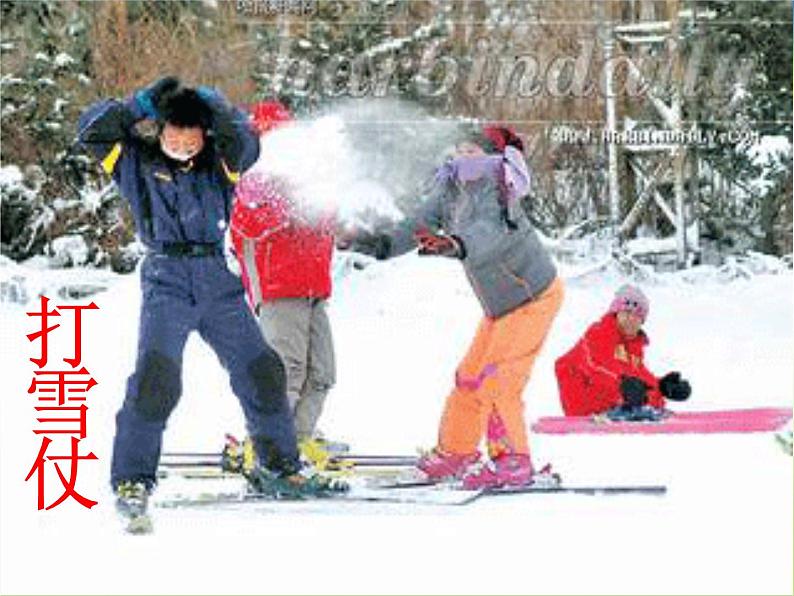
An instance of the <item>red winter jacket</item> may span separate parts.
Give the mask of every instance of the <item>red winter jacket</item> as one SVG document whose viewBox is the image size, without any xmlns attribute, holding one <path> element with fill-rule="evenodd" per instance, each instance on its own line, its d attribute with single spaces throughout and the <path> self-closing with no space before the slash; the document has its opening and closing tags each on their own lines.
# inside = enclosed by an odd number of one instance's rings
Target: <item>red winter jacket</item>
<svg viewBox="0 0 794 596">
<path fill-rule="evenodd" d="M 315 223 L 302 221 L 289 202 L 274 184 L 255 174 L 243 177 L 238 185 L 231 218 L 232 239 L 243 270 L 243 282 L 254 310 L 260 303 L 282 298 L 310 297 L 326 299 L 331 295 L 331 261 L 334 243 L 332 216 Z"/>
<path fill-rule="evenodd" d="M 643 364 L 644 347 L 648 344 L 648 337 L 641 331 L 635 338 L 627 339 L 620 333 L 615 313 L 609 313 L 596 323 L 590 326 L 585 334 L 570 351 L 556 361 L 555 367 L 563 410 L 568 416 L 587 415 L 604 412 L 623 403 L 619 388 L 622 375 L 638 377 L 649 385 L 648 398 L 649 405 L 662 409 L 666 401 L 658 389 L 658 380 Z"/>
</svg>

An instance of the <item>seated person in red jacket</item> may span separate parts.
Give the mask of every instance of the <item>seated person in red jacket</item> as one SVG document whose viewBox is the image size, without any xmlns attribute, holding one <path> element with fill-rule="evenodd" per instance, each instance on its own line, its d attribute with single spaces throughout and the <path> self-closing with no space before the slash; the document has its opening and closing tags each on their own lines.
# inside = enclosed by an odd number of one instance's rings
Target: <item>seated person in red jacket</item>
<svg viewBox="0 0 794 596">
<path fill-rule="evenodd" d="M 649 301 L 636 286 L 624 285 L 617 292 L 606 315 L 591 326 L 571 350 L 556 361 L 555 368 L 563 410 L 567 416 L 589 415 L 607 412 L 616 408 L 632 409 L 649 406 L 663 410 L 667 399 L 678 401 L 686 400 L 691 392 L 691 387 L 678 372 L 671 372 L 660 378 L 655 377 L 644 365 L 644 349 L 650 340 L 641 328 L 648 314 Z"/>
</svg>

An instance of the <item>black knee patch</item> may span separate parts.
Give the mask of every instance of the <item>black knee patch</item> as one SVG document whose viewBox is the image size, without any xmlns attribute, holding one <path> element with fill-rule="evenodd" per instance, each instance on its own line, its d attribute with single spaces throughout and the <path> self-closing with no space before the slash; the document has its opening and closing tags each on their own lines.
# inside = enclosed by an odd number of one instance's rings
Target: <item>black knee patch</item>
<svg viewBox="0 0 794 596">
<path fill-rule="evenodd" d="M 181 372 L 176 362 L 172 359 L 159 352 L 153 351 L 145 354 L 138 372 L 138 390 L 135 403 L 136 409 L 142 417 L 150 421 L 159 420 L 166 420 L 176 405 L 181 394 Z"/>
<path fill-rule="evenodd" d="M 248 373 L 255 385 L 257 401 L 261 404 L 263 413 L 267 415 L 273 415 L 288 409 L 288 402 L 286 396 L 286 376 L 284 364 L 276 352 L 271 349 L 263 352 L 248 365 Z"/>
</svg>

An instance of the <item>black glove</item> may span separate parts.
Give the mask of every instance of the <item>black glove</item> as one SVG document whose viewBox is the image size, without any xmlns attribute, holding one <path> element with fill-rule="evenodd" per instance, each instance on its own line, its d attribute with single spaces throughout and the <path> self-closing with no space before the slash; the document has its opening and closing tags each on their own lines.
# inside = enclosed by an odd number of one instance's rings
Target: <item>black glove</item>
<svg viewBox="0 0 794 596">
<path fill-rule="evenodd" d="M 354 236 L 348 236 L 345 240 L 346 249 L 356 252 L 374 257 L 379 260 L 387 259 L 391 254 L 392 241 L 390 237 L 384 234 L 356 232 Z"/>
<path fill-rule="evenodd" d="M 660 379 L 658 387 L 660 392 L 668 399 L 674 401 L 684 401 L 688 399 L 691 394 L 691 386 L 688 381 L 682 379 L 679 372 L 675 371 L 666 374 Z"/>
<path fill-rule="evenodd" d="M 213 134 L 221 141 L 225 138 L 236 139 L 238 134 L 234 124 L 237 116 L 231 104 L 217 89 L 207 86 L 200 86 L 195 89 L 197 95 L 210 110 L 212 117 L 211 129 Z"/>
<path fill-rule="evenodd" d="M 620 384 L 620 391 L 625 406 L 629 408 L 637 408 L 647 404 L 648 398 L 647 393 L 649 388 L 648 384 L 639 378 L 628 376 L 622 376 Z"/>
<path fill-rule="evenodd" d="M 153 84 L 148 90 L 150 96 L 153 104 L 158 113 L 162 110 L 162 108 L 168 100 L 172 96 L 182 89 L 182 84 L 178 78 L 172 76 L 168 76 L 160 79 Z"/>
</svg>

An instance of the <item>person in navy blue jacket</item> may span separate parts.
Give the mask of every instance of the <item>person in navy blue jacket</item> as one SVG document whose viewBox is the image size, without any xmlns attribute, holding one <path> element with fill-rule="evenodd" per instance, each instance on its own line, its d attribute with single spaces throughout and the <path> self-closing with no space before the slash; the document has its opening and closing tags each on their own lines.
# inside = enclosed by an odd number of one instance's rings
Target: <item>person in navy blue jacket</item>
<svg viewBox="0 0 794 596">
<path fill-rule="evenodd" d="M 126 397 L 117 417 L 110 481 L 124 507 L 135 501 L 145 509 L 146 498 L 155 484 L 163 431 L 167 420 L 180 397 L 183 350 L 189 333 L 195 330 L 211 346 L 230 375 L 231 387 L 241 404 L 261 468 L 281 477 L 292 477 L 299 469 L 295 432 L 286 396 L 285 371 L 279 356 L 265 342 L 245 302 L 242 281 L 228 269 L 224 255 L 224 237 L 230 215 L 234 186 L 242 172 L 258 160 L 259 141 L 244 112 L 230 105 L 216 89 L 205 87 L 189 88 L 173 77 L 166 77 L 122 100 L 103 100 L 89 107 L 79 119 L 79 141 L 94 153 L 130 205 L 140 239 L 149 251 L 141 266 L 142 303 L 140 316 L 137 362 L 127 384 Z"/>
</svg>

